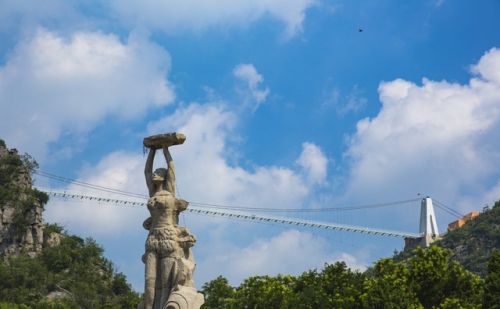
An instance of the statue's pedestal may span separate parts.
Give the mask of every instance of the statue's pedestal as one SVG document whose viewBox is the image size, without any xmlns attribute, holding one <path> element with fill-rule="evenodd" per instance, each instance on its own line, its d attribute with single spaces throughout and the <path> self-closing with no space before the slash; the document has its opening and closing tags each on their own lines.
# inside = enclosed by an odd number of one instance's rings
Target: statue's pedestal
<svg viewBox="0 0 500 309">
<path fill-rule="evenodd" d="M 204 298 L 203 294 L 199 293 L 196 289 L 192 287 L 178 286 L 171 294 L 165 305 L 160 309 L 199 309 L 204 303 Z M 144 309 L 144 303 L 142 302 L 138 305 L 138 309 Z"/>
<path fill-rule="evenodd" d="M 196 289 L 192 287 L 178 286 L 176 290 L 172 292 L 166 304 L 165 309 L 199 309 L 204 302 L 204 297 L 202 293 L 198 293 Z"/>
</svg>

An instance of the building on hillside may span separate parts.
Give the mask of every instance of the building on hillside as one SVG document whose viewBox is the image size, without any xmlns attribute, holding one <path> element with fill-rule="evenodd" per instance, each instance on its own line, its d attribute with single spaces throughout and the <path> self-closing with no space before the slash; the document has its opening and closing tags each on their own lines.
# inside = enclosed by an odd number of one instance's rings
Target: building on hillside
<svg viewBox="0 0 500 309">
<path fill-rule="evenodd" d="M 479 216 L 479 212 L 477 211 L 473 211 L 465 215 L 460 219 L 454 221 L 448 224 L 448 230 L 449 232 L 459 228 L 463 226 L 465 223 L 474 219 Z"/>
<path fill-rule="evenodd" d="M 462 219 L 458 219 L 448 224 L 448 231 L 452 231 L 456 229 L 461 227 L 466 222 Z"/>
</svg>

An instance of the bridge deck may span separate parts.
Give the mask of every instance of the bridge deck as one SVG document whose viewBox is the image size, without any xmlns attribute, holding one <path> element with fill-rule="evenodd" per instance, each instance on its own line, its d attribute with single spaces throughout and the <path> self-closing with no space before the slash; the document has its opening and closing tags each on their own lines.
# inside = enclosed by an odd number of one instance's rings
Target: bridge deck
<svg viewBox="0 0 500 309">
<path fill-rule="evenodd" d="M 271 216 L 254 213 L 239 211 L 218 210 L 208 209 L 198 206 L 188 206 L 186 211 L 197 214 L 208 215 L 219 217 L 274 223 L 305 227 L 310 228 L 314 228 L 362 233 L 375 235 L 395 237 L 412 237 L 414 238 L 422 236 L 420 234 L 414 233 L 372 228 L 359 226 L 347 225 L 338 223 L 322 222 L 285 217 Z M 145 206 L 146 202 L 114 199 L 65 192 L 61 192 L 39 189 L 49 195 L 56 197 L 80 199 L 135 206 Z"/>
</svg>

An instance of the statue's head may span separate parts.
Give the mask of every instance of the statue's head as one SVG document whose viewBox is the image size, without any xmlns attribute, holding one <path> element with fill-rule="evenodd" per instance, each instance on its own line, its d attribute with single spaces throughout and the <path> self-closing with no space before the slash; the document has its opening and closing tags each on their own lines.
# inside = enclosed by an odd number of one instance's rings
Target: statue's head
<svg viewBox="0 0 500 309">
<path fill-rule="evenodd" d="M 160 185 L 162 183 L 166 181 L 167 173 L 167 169 L 163 168 L 159 168 L 157 169 L 156 169 L 152 176 L 152 180 L 154 184 Z"/>
</svg>

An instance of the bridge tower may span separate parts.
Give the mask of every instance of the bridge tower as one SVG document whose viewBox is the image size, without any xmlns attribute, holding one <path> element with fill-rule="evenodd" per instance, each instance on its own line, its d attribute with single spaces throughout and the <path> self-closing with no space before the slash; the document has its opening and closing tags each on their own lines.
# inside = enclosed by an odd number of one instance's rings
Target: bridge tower
<svg viewBox="0 0 500 309">
<path fill-rule="evenodd" d="M 431 198 L 427 196 L 421 201 L 420 222 L 419 229 L 420 237 L 414 238 L 410 237 L 405 238 L 405 249 L 409 249 L 413 248 L 417 246 L 425 247 L 429 247 L 431 243 L 439 239 L 439 233 L 436 221 L 436 218 L 433 205 Z"/>
<path fill-rule="evenodd" d="M 427 196 L 426 198 L 422 199 L 421 205 L 419 233 L 422 235 L 422 242 L 420 246 L 427 247 L 433 242 L 438 239 L 439 235 L 433 204 L 431 198 Z"/>
</svg>

